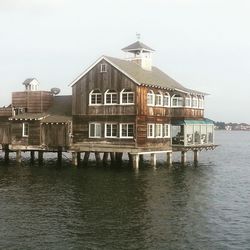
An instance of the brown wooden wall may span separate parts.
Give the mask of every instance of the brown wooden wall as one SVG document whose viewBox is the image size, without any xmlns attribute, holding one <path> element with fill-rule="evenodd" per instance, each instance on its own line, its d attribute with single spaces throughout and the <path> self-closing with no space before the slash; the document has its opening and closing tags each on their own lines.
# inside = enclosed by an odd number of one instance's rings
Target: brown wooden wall
<svg viewBox="0 0 250 250">
<path fill-rule="evenodd" d="M 12 105 L 16 108 L 27 108 L 27 112 L 32 113 L 40 113 L 45 112 L 50 108 L 53 103 L 53 96 L 51 92 L 47 91 L 23 91 L 21 92 L 13 92 L 12 95 Z"/>
<path fill-rule="evenodd" d="M 9 144 L 11 139 L 10 132 L 10 122 L 8 121 L 8 117 L 0 117 L 0 144 Z"/>
<path fill-rule="evenodd" d="M 12 107 L 5 107 L 7 108 L 4 107 L 2 108 L 0 108 L 0 117 L 11 117 L 13 113 L 12 111 L 13 111 Z"/>
<path fill-rule="evenodd" d="M 36 145 L 40 145 L 40 122 L 38 121 L 14 121 L 13 119 L 11 126 L 11 143 L 14 145 L 23 145 L 27 146 L 29 145 L 33 146 Z M 25 122 L 29 123 L 29 136 L 27 137 L 23 137 L 22 134 L 22 127 L 23 122 Z"/>
<path fill-rule="evenodd" d="M 130 105 L 122 107 L 118 105 L 94 106 L 89 106 L 89 93 L 94 89 L 98 89 L 102 92 L 104 98 L 104 92 L 109 89 L 115 90 L 119 93 L 121 91 L 125 88 L 131 88 L 136 93 L 136 84 L 132 81 L 126 76 L 115 68 L 106 62 L 101 61 L 72 87 L 72 101 L 73 115 L 102 114 L 110 114 L 110 113 L 118 115 L 127 114 L 133 115 L 136 111 L 134 107 Z M 107 64 L 107 72 L 100 73 L 100 65 L 103 63 Z"/>
<path fill-rule="evenodd" d="M 69 128 L 69 124 L 54 124 L 56 123 L 50 124 L 52 123 L 47 124 L 43 123 L 41 126 L 41 144 L 46 146 L 50 148 L 67 147 L 68 147 L 70 143 L 69 140 L 70 133 Z"/>
</svg>

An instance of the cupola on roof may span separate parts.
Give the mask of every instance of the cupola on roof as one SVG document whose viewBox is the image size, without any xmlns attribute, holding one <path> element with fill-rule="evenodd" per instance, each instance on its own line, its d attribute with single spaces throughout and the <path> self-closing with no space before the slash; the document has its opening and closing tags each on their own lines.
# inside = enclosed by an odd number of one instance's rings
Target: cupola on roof
<svg viewBox="0 0 250 250">
<path fill-rule="evenodd" d="M 149 51 L 153 52 L 154 50 L 143 43 L 139 41 L 138 41 L 134 43 L 133 43 L 130 45 L 122 49 L 125 52 L 134 51 L 138 51 L 139 49 L 139 51 L 143 50 L 145 51 Z"/>
</svg>

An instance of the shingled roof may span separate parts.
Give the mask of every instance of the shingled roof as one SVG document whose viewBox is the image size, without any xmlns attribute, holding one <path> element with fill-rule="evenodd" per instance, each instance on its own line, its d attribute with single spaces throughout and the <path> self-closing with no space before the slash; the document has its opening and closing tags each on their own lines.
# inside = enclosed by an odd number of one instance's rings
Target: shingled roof
<svg viewBox="0 0 250 250">
<path fill-rule="evenodd" d="M 23 85 L 27 86 L 28 85 L 36 78 L 27 78 L 23 83 Z"/>
<path fill-rule="evenodd" d="M 143 50 L 150 51 L 154 51 L 154 50 L 146 45 L 139 41 L 138 41 L 134 43 L 122 49 L 122 50 L 126 52 L 126 51 L 130 51 Z"/>
</svg>

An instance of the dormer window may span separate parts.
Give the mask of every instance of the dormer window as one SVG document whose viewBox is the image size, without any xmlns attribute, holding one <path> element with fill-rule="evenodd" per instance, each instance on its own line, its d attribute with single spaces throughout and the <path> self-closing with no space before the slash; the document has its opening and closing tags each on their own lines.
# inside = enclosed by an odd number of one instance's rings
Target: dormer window
<svg viewBox="0 0 250 250">
<path fill-rule="evenodd" d="M 155 105 L 158 106 L 162 106 L 163 104 L 163 96 L 161 92 L 158 92 L 155 96 Z"/>
<path fill-rule="evenodd" d="M 171 102 L 171 106 L 174 107 L 183 107 L 183 97 L 179 95 L 176 94 L 172 96 Z"/>
<path fill-rule="evenodd" d="M 100 70 L 101 73 L 106 72 L 107 72 L 107 64 L 101 64 L 101 72 Z"/>
<path fill-rule="evenodd" d="M 189 95 L 188 94 L 185 98 L 185 107 L 191 107 L 191 96 Z"/>
<path fill-rule="evenodd" d="M 163 106 L 165 107 L 169 107 L 170 105 L 170 96 L 168 92 L 166 92 L 163 97 Z"/>
<path fill-rule="evenodd" d="M 105 93 L 105 104 L 117 104 L 117 92 L 113 90 L 107 90 Z"/>
<path fill-rule="evenodd" d="M 155 96 L 153 91 L 152 90 L 148 90 L 150 91 L 147 93 L 147 105 L 150 106 L 154 106 L 155 100 Z"/>
<path fill-rule="evenodd" d="M 121 102 L 119 103 L 124 104 L 134 104 L 134 91 L 133 93 L 131 89 L 123 89 L 121 92 Z"/>
<path fill-rule="evenodd" d="M 198 108 L 198 98 L 194 96 L 192 99 L 192 107 L 194 108 Z"/>
<path fill-rule="evenodd" d="M 89 104 L 92 105 L 98 105 L 102 104 L 102 94 L 99 89 L 95 89 L 97 90 L 92 90 L 89 95 Z"/>
</svg>

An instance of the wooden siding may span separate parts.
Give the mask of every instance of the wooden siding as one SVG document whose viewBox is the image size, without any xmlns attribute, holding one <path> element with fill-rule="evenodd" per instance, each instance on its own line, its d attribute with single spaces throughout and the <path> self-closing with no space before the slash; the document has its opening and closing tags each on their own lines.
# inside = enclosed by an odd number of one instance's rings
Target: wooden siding
<svg viewBox="0 0 250 250">
<path fill-rule="evenodd" d="M 40 113 L 45 112 L 50 108 L 53 103 L 53 96 L 51 92 L 47 91 L 25 91 L 21 92 L 13 92 L 12 95 L 12 105 L 16 108 L 23 108 L 27 109 L 27 112 L 32 113 Z"/>
<path fill-rule="evenodd" d="M 10 142 L 10 122 L 8 121 L 8 117 L 0 117 L 0 144 L 9 144 Z"/>
<path fill-rule="evenodd" d="M 5 107 L 7 108 L 4 107 L 2 108 L 0 108 L 0 117 L 11 117 L 13 113 L 13 111 L 12 107 Z"/>
<path fill-rule="evenodd" d="M 136 84 L 132 81 L 129 78 L 112 66 L 105 61 L 101 61 L 75 84 L 72 88 L 72 98 L 73 102 L 72 105 L 73 111 L 73 115 L 77 115 L 100 114 L 110 114 L 110 112 L 117 115 L 130 114 L 135 114 L 136 110 L 135 111 L 134 105 L 123 106 L 117 105 L 89 106 L 89 93 L 94 89 L 100 89 L 104 99 L 104 94 L 106 90 L 110 89 L 118 91 L 118 101 L 119 99 L 119 93 L 125 88 L 129 88 L 136 93 Z M 107 66 L 107 72 L 100 72 L 100 66 L 104 62 Z M 136 100 L 136 94 L 135 97 Z"/>
<path fill-rule="evenodd" d="M 68 147 L 70 143 L 69 137 L 70 135 L 69 127 L 69 124 L 50 124 L 52 123 L 46 124 L 45 123 L 41 125 L 41 144 L 47 148 L 48 147 L 49 148 Z"/>
<path fill-rule="evenodd" d="M 23 145 L 27 146 L 30 145 L 34 146 L 35 145 L 40 145 L 40 122 L 38 121 L 12 121 L 11 128 L 11 144 L 16 145 Z M 23 122 L 28 123 L 29 125 L 29 136 L 27 137 L 23 137 L 22 134 L 23 126 Z"/>
</svg>

